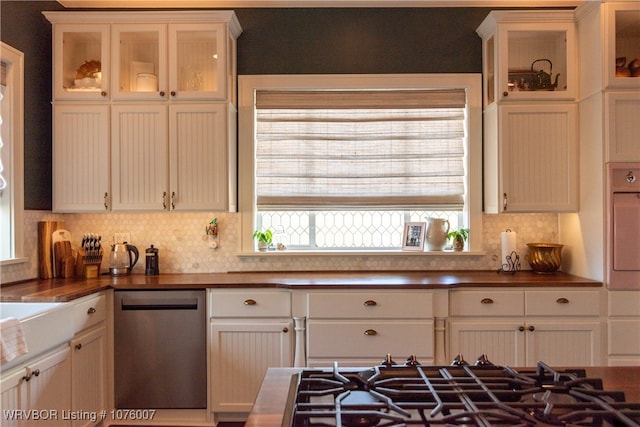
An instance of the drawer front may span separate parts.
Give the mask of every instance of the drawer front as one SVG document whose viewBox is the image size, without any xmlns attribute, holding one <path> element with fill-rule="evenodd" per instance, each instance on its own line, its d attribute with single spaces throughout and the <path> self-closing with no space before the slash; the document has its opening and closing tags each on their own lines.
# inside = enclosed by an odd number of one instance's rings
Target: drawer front
<svg viewBox="0 0 640 427">
<path fill-rule="evenodd" d="M 610 317 L 633 316 L 640 316 L 640 292 L 636 291 L 612 291 L 608 293 L 609 297 L 609 303 L 608 314 Z"/>
<path fill-rule="evenodd" d="M 291 317 L 291 298 L 289 292 L 246 291 L 238 292 L 228 291 L 230 292 L 211 292 L 210 297 L 211 317 L 223 318 L 239 317 L 243 318 L 260 317 Z"/>
<path fill-rule="evenodd" d="M 106 295 L 98 295 L 83 301 L 76 302 L 74 308 L 74 329 L 76 333 L 82 330 L 106 320 Z"/>
<path fill-rule="evenodd" d="M 524 315 L 524 292 L 520 291 L 450 291 L 450 316 L 520 316 Z"/>
<path fill-rule="evenodd" d="M 343 293 L 310 293 L 308 298 L 308 311 L 310 319 L 365 318 L 374 318 L 378 319 L 385 318 L 401 319 L 412 318 L 433 318 L 433 295 L 429 292 L 417 293 L 347 292 Z"/>
<path fill-rule="evenodd" d="M 608 342 L 608 356 L 640 356 L 640 320 L 628 320 L 616 319 L 608 321 L 608 333 L 609 337 Z"/>
<path fill-rule="evenodd" d="M 600 313 L 600 295 L 597 291 L 528 291 L 525 296 L 526 304 L 526 315 L 531 316 L 598 316 Z"/>
<path fill-rule="evenodd" d="M 391 354 L 396 363 L 401 363 L 412 354 L 423 359 L 432 358 L 434 353 L 434 328 L 433 321 L 428 320 L 420 321 L 358 321 L 345 322 L 314 321 L 310 320 L 308 324 L 308 358 L 364 358 L 379 357 L 381 361 L 387 354 Z"/>
</svg>

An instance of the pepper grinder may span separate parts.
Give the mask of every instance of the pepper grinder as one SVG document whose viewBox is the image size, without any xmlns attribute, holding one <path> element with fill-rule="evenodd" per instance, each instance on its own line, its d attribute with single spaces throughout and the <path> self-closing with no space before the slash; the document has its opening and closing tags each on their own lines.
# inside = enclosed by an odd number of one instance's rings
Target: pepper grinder
<svg viewBox="0 0 640 427">
<path fill-rule="evenodd" d="M 159 250 L 152 245 L 145 250 L 146 262 L 145 275 L 159 275 L 159 258 L 158 254 Z"/>
</svg>

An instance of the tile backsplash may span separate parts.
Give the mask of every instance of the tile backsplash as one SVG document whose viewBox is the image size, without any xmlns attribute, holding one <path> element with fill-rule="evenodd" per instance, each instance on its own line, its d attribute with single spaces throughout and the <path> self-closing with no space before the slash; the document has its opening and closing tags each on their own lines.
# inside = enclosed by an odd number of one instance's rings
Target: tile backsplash
<svg viewBox="0 0 640 427">
<path fill-rule="evenodd" d="M 108 247 L 115 232 L 130 232 L 131 241 L 140 251 L 140 259 L 134 269 L 134 273 L 144 273 L 144 250 L 152 244 L 159 249 L 160 273 L 207 273 L 237 271 L 279 271 L 374 270 L 487 270 L 500 268 L 500 233 L 508 228 L 518 233 L 517 248 L 520 255 L 523 269 L 529 268 L 523 255 L 527 253 L 526 242 L 558 242 L 558 214 L 513 214 L 483 215 L 483 254 L 454 256 L 432 255 L 419 256 L 383 255 L 291 255 L 240 257 L 240 215 L 236 213 L 180 213 L 176 212 L 146 213 L 105 213 L 61 214 L 39 211 L 25 211 L 25 254 L 29 259 L 27 263 L 2 265 L 0 281 L 6 283 L 34 278 L 38 276 L 37 264 L 37 222 L 50 220 L 63 221 L 73 237 L 73 245 L 77 247 L 84 233 L 95 233 L 102 236 L 108 253 Z M 209 249 L 205 227 L 215 216 L 219 221 L 219 249 Z M 108 266 L 106 255 L 102 264 L 103 271 Z"/>
</svg>

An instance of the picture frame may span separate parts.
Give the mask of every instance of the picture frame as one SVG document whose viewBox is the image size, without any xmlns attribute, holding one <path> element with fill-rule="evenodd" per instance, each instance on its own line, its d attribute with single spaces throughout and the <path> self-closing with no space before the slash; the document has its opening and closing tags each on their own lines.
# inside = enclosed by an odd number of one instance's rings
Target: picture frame
<svg viewBox="0 0 640 427">
<path fill-rule="evenodd" d="M 402 242 L 402 251 L 424 251 L 424 244 L 426 229 L 426 222 L 409 222 L 405 224 Z"/>
</svg>

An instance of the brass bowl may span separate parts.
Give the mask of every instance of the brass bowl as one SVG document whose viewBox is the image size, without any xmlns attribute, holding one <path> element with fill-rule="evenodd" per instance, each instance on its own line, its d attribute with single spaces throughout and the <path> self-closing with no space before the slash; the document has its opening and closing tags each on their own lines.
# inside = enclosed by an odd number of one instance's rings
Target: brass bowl
<svg viewBox="0 0 640 427">
<path fill-rule="evenodd" d="M 560 267 L 562 262 L 561 253 L 563 245 L 550 243 L 528 243 L 529 251 L 528 261 L 533 271 L 542 274 L 550 274 L 556 272 Z"/>
</svg>

